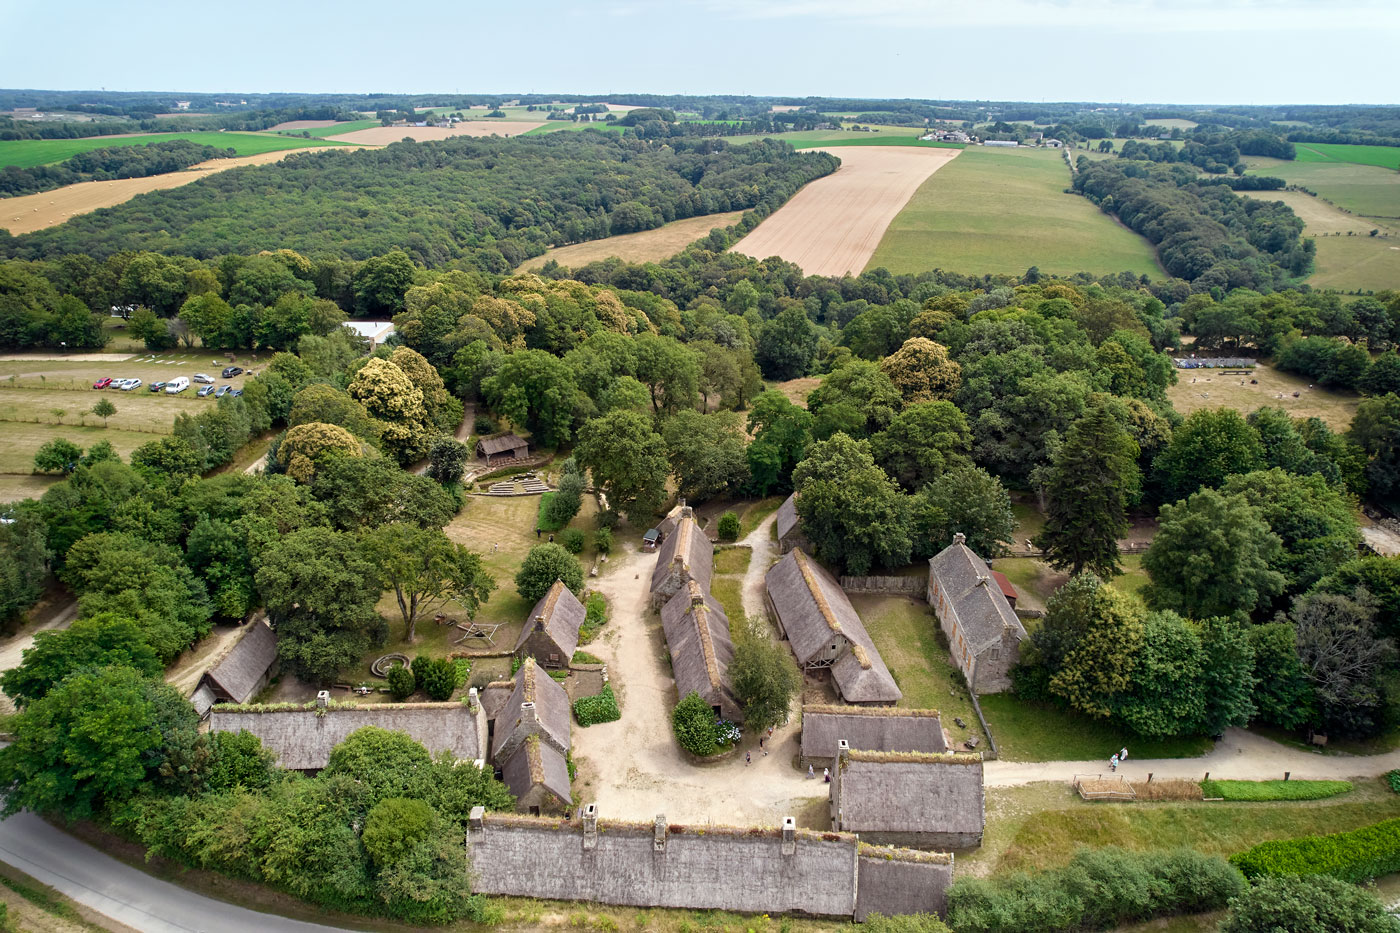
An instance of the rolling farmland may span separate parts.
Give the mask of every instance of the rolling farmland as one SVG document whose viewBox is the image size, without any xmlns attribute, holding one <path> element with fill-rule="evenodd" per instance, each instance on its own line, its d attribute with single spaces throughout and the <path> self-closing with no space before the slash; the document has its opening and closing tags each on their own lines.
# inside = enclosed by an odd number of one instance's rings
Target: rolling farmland
<svg viewBox="0 0 1400 933">
<path fill-rule="evenodd" d="M 776 255 L 800 266 L 808 274 L 832 275 L 857 274 L 864 268 L 889 225 L 927 178 L 954 160 L 961 150 L 942 148 L 891 148 L 861 147 L 841 150 L 842 166 L 831 175 L 810 183 L 734 247 L 735 251 L 761 259 Z"/>
<path fill-rule="evenodd" d="M 1339 162 L 1382 167 L 1400 171 L 1400 147 L 1367 145 L 1327 144 L 1319 143 L 1296 143 L 1296 161 L 1305 163 L 1322 162 Z"/>
<path fill-rule="evenodd" d="M 448 128 L 441 127 L 381 126 L 357 130 L 332 137 L 328 140 L 365 145 L 387 145 L 408 138 L 421 142 L 442 140 L 460 136 L 480 137 L 493 135 L 508 136 L 521 135 L 544 124 L 520 121 L 484 121 L 465 121 Z"/>
<path fill-rule="evenodd" d="M 1132 272 L 1152 276 L 1162 275 L 1150 243 L 1104 214 L 1084 198 L 1065 192 L 1070 178 L 1059 150 L 993 149 L 970 147 L 947 168 L 927 180 L 893 221 L 869 261 L 868 268 L 883 267 L 896 274 L 920 272 L 935 268 L 968 273 L 1023 273 L 1032 265 L 1049 274 Z"/>
<path fill-rule="evenodd" d="M 1294 162 L 1262 157 L 1248 157 L 1249 174 L 1268 175 L 1284 178 L 1289 184 L 1305 187 L 1347 211 L 1364 216 L 1393 220 L 1400 219 L 1400 173 L 1377 166 L 1332 161 Z"/>
<path fill-rule="evenodd" d="M 0 167 L 13 165 L 24 168 L 61 162 L 79 153 L 102 148 L 184 140 L 200 144 L 234 149 L 238 156 L 249 156 L 306 147 L 342 145 L 335 141 L 314 139 L 296 139 L 267 134 L 224 132 L 190 132 L 126 136 L 91 137 L 80 139 L 33 139 L 0 141 Z"/>
<path fill-rule="evenodd" d="M 692 242 L 705 236 L 713 229 L 727 227 L 737 222 L 744 212 L 735 211 L 678 220 L 655 229 L 622 235 L 551 249 L 541 256 L 526 261 L 519 267 L 521 271 L 535 271 L 552 259 L 567 267 L 575 268 L 615 256 L 629 262 L 657 262 L 676 254 Z"/>
</svg>

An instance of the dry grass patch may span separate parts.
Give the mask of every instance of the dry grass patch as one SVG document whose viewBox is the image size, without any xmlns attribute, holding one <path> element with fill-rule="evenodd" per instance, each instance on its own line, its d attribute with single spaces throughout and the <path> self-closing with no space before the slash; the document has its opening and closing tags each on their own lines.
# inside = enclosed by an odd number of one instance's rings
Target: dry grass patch
<svg viewBox="0 0 1400 933">
<path fill-rule="evenodd" d="M 1203 799 L 1203 792 L 1199 782 L 1187 780 L 1163 780 L 1148 782 L 1129 782 L 1138 801 L 1198 801 Z"/>
<path fill-rule="evenodd" d="M 1348 290 L 1359 288 L 1377 290 L 1400 288 L 1400 238 L 1394 235 L 1385 238 L 1358 235 L 1352 236 L 1316 238 L 1315 272 L 1305 282 L 1315 287 Z"/>
<path fill-rule="evenodd" d="M 551 259 L 566 267 L 575 268 L 614 257 L 633 263 L 659 262 L 680 252 L 691 243 L 708 235 L 712 229 L 730 227 L 742 217 L 742 210 L 678 220 L 655 229 L 609 237 L 602 239 L 551 249 L 544 254 L 526 261 L 519 267 L 520 271 L 533 271 L 542 267 Z"/>
<path fill-rule="evenodd" d="M 60 477 L 40 474 L 8 474 L 0 473 L 0 503 L 8 503 L 30 498 L 38 499 L 52 485 L 60 480 Z"/>
<path fill-rule="evenodd" d="M 805 409 L 807 405 L 807 397 L 822 381 L 821 377 L 802 377 L 784 382 L 769 385 L 768 388 L 774 389 L 782 393 L 794 404 Z"/>
<path fill-rule="evenodd" d="M 1306 379 L 1279 371 L 1267 365 L 1259 365 L 1246 377 L 1230 377 L 1204 370 L 1183 370 L 1178 372 L 1178 384 L 1167 388 L 1167 397 L 1175 409 L 1185 415 L 1201 409 L 1232 408 L 1246 415 L 1264 406 L 1281 408 L 1294 418 L 1319 417 L 1335 431 L 1347 431 L 1360 401 L 1359 396 L 1335 392 L 1315 386 L 1311 389 Z"/>
<path fill-rule="evenodd" d="M 545 125 L 543 121 L 536 122 L 483 120 L 479 121 L 463 121 L 449 128 L 400 126 L 380 127 L 357 130 L 327 138 L 328 140 L 366 145 L 388 145 L 407 138 L 417 141 L 439 141 L 458 136 L 481 137 L 495 135 L 504 136 L 517 136 L 537 127 Z"/>
</svg>

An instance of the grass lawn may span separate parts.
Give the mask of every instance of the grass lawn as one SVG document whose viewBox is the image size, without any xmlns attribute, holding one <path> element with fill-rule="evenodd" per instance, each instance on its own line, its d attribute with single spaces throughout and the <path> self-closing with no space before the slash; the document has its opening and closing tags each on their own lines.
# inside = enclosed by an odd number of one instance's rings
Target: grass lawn
<svg viewBox="0 0 1400 933">
<path fill-rule="evenodd" d="M 1371 290 L 1400 289 L 1400 237 L 1371 237 L 1363 233 L 1353 236 L 1315 238 L 1316 247 L 1315 272 L 1304 281 L 1313 287 L 1344 290 L 1361 289 Z"/>
<path fill-rule="evenodd" d="M 1015 761 L 1102 760 L 1106 763 L 1111 755 L 1126 745 L 1134 759 L 1195 757 L 1208 752 L 1212 745 L 1210 738 L 1200 737 L 1147 740 L 1115 724 L 1092 719 L 1077 713 L 1046 704 L 1029 703 L 1007 694 L 984 695 L 980 699 L 983 711 L 996 738 L 1001 758 Z"/>
<path fill-rule="evenodd" d="M 716 575 L 738 574 L 742 575 L 747 571 L 752 553 L 751 547 L 728 547 L 715 552 L 713 563 L 713 570 Z"/>
<path fill-rule="evenodd" d="M 1247 157 L 1248 174 L 1282 177 L 1289 183 L 1307 188 L 1341 208 L 1354 214 L 1392 220 L 1400 219 L 1400 173 L 1380 166 L 1333 161 L 1287 161 L 1262 157 Z"/>
<path fill-rule="evenodd" d="M 80 153 L 102 148 L 136 145 L 181 140 L 224 148 L 233 148 L 239 157 L 311 146 L 337 146 L 345 144 L 327 140 L 283 137 L 279 135 L 212 131 L 159 134 L 124 137 L 96 137 L 80 139 L 37 139 L 0 141 L 0 167 L 11 165 L 26 168 L 61 162 Z"/>
<path fill-rule="evenodd" d="M 1045 516 L 1040 512 L 1035 496 L 1027 493 L 1012 493 L 1012 512 L 1017 525 L 1013 536 L 1015 545 L 1020 546 L 1027 539 L 1033 539 L 1043 530 L 1045 523 Z"/>
<path fill-rule="evenodd" d="M 1071 177 L 1058 150 L 969 148 L 925 181 L 886 231 L 867 268 L 883 267 L 898 275 L 936 268 L 960 272 L 1021 274 L 1034 265 L 1046 274 L 1131 272 L 1138 275 L 1162 276 L 1150 244 L 1077 195 L 1066 193 Z"/>
<path fill-rule="evenodd" d="M 943 726 L 955 744 L 960 744 L 972 735 L 981 736 L 983 748 L 987 748 L 963 676 L 954 666 L 937 622 L 927 605 L 904 597 L 853 595 L 851 601 L 903 694 L 898 707 L 941 710 Z M 955 717 L 963 720 L 965 727 L 956 725 Z"/>
<path fill-rule="evenodd" d="M 1306 780 L 1237 781 L 1233 780 L 1211 780 L 1202 782 L 1202 788 L 1205 798 L 1219 797 L 1229 801 L 1292 801 L 1324 799 L 1350 793 L 1355 787 L 1350 781 Z"/>
<path fill-rule="evenodd" d="M 0 421 L 0 435 L 4 442 L 0 446 L 0 473 L 17 474 L 29 474 L 33 468 L 33 456 L 41 446 L 51 440 L 64 438 L 86 449 L 101 441 L 108 441 L 125 460 L 134 449 L 159 437 L 161 432 L 126 431 L 113 428 L 103 429 L 100 423 L 83 427 L 71 423 L 63 425 L 7 422 Z"/>
<path fill-rule="evenodd" d="M 782 496 L 771 496 L 747 505 L 740 513 L 740 519 L 741 525 L 740 540 L 751 533 L 770 515 L 777 511 L 786 497 Z"/>
<path fill-rule="evenodd" d="M 1301 163 L 1338 162 L 1382 167 L 1394 170 L 1400 170 L 1400 148 L 1374 145 L 1333 144 L 1317 143 L 1296 143 L 1295 147 L 1296 151 L 1296 161 Z"/>
<path fill-rule="evenodd" d="M 1123 573 L 1111 581 L 1116 588 L 1123 592 L 1135 595 L 1139 595 L 1144 587 L 1149 583 L 1150 579 L 1142 566 L 1142 554 L 1122 555 L 1121 562 Z"/>
<path fill-rule="evenodd" d="M 1335 392 L 1318 387 L 1309 389 L 1307 379 L 1279 371 L 1267 365 L 1260 365 L 1247 377 L 1229 377 L 1205 370 L 1179 371 L 1177 384 L 1167 388 L 1167 397 L 1177 411 L 1185 415 L 1206 408 L 1233 408 L 1245 415 L 1263 406 L 1283 408 L 1293 418 L 1320 417 L 1338 432 L 1347 431 L 1361 399 L 1355 394 Z M 1258 384 L 1249 384 L 1252 378 Z"/>
<path fill-rule="evenodd" d="M 542 268 L 551 259 L 567 267 L 575 268 L 616 256 L 629 262 L 659 262 L 680 252 L 691 243 L 708 235 L 712 229 L 730 227 L 743 216 L 741 210 L 678 220 L 655 229 L 605 238 L 551 249 L 542 255 L 525 261 L 519 268 L 522 272 Z"/>
<path fill-rule="evenodd" d="M 0 504 L 31 498 L 38 499 L 52 485 L 62 478 L 56 475 L 13 473 L 0 473 Z"/>
<path fill-rule="evenodd" d="M 711 583 L 711 594 L 721 605 L 730 622 L 731 632 L 736 632 L 743 624 L 746 617 L 743 609 L 742 592 L 743 574 L 738 574 L 713 576 Z"/>
<path fill-rule="evenodd" d="M 301 134 L 305 133 L 314 138 L 322 138 L 365 129 L 379 127 L 382 123 L 377 119 L 363 119 L 363 120 L 340 122 L 331 126 L 321 127 L 313 127 L 302 130 L 283 130 L 277 131 L 279 135 L 301 138 Z"/>
</svg>

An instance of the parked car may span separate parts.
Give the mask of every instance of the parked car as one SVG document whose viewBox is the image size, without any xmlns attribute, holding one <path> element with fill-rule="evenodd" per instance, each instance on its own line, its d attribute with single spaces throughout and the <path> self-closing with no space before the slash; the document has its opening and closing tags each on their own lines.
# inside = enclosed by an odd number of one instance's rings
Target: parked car
<svg viewBox="0 0 1400 933">
<path fill-rule="evenodd" d="M 149 391 L 154 393 L 160 391 L 165 388 L 168 382 L 162 381 L 155 381 L 149 385 Z"/>
<path fill-rule="evenodd" d="M 93 384 L 93 389 L 105 389 L 111 386 L 113 381 L 111 377 L 104 377 L 95 381 Z"/>
<path fill-rule="evenodd" d="M 242 388 L 231 388 L 229 394 L 231 396 L 236 397 L 240 397 L 243 393 Z"/>
<path fill-rule="evenodd" d="M 164 391 L 168 394 L 177 394 L 184 391 L 189 387 L 190 381 L 187 377 L 178 377 L 168 383 Z"/>
<path fill-rule="evenodd" d="M 215 393 L 215 398 L 221 398 L 229 392 L 232 388 L 232 386 L 226 384 L 219 386 Z"/>
<path fill-rule="evenodd" d="M 131 378 L 124 381 L 123 385 L 121 387 L 122 391 L 131 391 L 137 389 L 143 384 L 141 379 L 137 378 Z"/>
<path fill-rule="evenodd" d="M 197 397 L 205 397 L 211 395 L 215 392 L 215 386 L 206 384 L 201 386 L 197 392 Z"/>
<path fill-rule="evenodd" d="M 243 369 L 237 366 L 229 366 L 222 371 L 222 377 L 227 379 L 234 377 L 243 373 Z"/>
<path fill-rule="evenodd" d="M 111 387 L 112 388 L 120 390 L 125 390 L 128 384 L 131 380 L 128 378 L 119 378 L 121 379 L 116 379 L 112 382 Z"/>
<path fill-rule="evenodd" d="M 193 377 L 193 382 L 205 385 L 213 384 L 215 380 L 206 374 L 200 373 L 196 373 Z"/>
</svg>

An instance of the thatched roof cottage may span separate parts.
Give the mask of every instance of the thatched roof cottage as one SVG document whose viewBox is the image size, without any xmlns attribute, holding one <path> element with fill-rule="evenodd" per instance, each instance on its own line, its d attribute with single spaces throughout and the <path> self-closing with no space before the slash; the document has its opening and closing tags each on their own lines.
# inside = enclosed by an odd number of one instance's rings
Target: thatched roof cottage
<svg viewBox="0 0 1400 933">
<path fill-rule="evenodd" d="M 1010 687 L 1010 670 L 1019 661 L 1019 646 L 1027 634 L 989 565 L 965 545 L 965 535 L 958 533 L 952 544 L 930 559 L 927 598 L 947 638 L 952 656 L 973 691 L 980 694 L 1004 691 Z"/>
<path fill-rule="evenodd" d="M 652 575 L 650 590 L 650 601 L 653 609 L 658 609 L 693 580 L 708 592 L 712 576 L 713 544 L 703 532 L 689 507 L 684 507 L 676 518 L 674 529 L 665 534 L 658 550 L 657 562 Z"/>
<path fill-rule="evenodd" d="M 526 658 L 516 675 L 514 688 L 492 722 L 492 758 L 502 780 L 517 799 L 517 810 L 529 813 L 562 813 L 571 803 L 567 765 L 567 756 L 571 747 L 571 704 L 564 688 L 539 669 L 533 658 Z"/>
<path fill-rule="evenodd" d="M 720 604 L 693 579 L 662 606 L 661 616 L 679 698 L 696 691 L 719 717 L 737 722 L 742 720 L 742 711 L 730 684 L 728 670 L 734 651 L 729 632 L 729 621 Z"/>
<path fill-rule="evenodd" d="M 213 704 L 220 702 L 239 704 L 247 703 L 270 682 L 275 670 L 277 659 L 277 640 L 275 634 L 266 622 L 257 621 L 248 625 L 239 639 L 220 662 L 204 674 L 191 700 L 201 717 L 206 715 Z"/>
<path fill-rule="evenodd" d="M 839 742 L 845 740 L 851 750 L 935 753 L 947 751 L 949 747 L 938 710 L 874 707 L 808 705 L 802 711 L 801 755 L 804 762 L 817 767 L 829 767 L 836 760 Z"/>
<path fill-rule="evenodd" d="M 530 735 L 500 767 L 503 781 L 517 798 L 516 808 L 518 812 L 538 816 L 548 814 L 559 815 L 570 809 L 572 803 L 571 786 L 566 755 L 538 735 Z"/>
<path fill-rule="evenodd" d="M 567 667 L 578 645 L 580 629 L 586 616 L 585 607 L 562 581 L 556 581 L 545 595 L 536 603 L 524 625 L 515 647 L 515 655 L 521 658 L 532 657 L 543 666 L 551 668 Z"/>
<path fill-rule="evenodd" d="M 830 667 L 834 685 L 844 702 L 856 704 L 893 705 L 903 696 L 850 601 L 835 579 L 800 549 L 796 547 L 769 570 L 766 577 L 766 604 L 777 623 L 781 634 L 789 641 L 800 667 L 809 670 Z"/>
<path fill-rule="evenodd" d="M 483 747 L 476 710 L 459 702 L 405 704 L 333 705 L 288 710 L 271 707 L 215 707 L 210 714 L 210 732 L 231 732 L 246 731 L 258 736 L 264 747 L 276 754 L 278 765 L 289 770 L 317 771 L 326 767 L 332 750 L 356 730 L 368 726 L 405 733 L 435 755 L 448 750 L 459 760 L 483 763 Z"/>
<path fill-rule="evenodd" d="M 864 842 L 931 849 L 980 847 L 985 823 L 982 758 L 976 754 L 889 752 L 840 750 L 830 789 L 832 829 L 858 833 Z"/>
<path fill-rule="evenodd" d="M 795 506 L 796 492 L 787 498 L 780 506 L 776 514 L 775 527 L 780 553 L 785 554 L 796 547 L 809 548 L 808 543 L 799 526 L 799 517 Z"/>
</svg>

